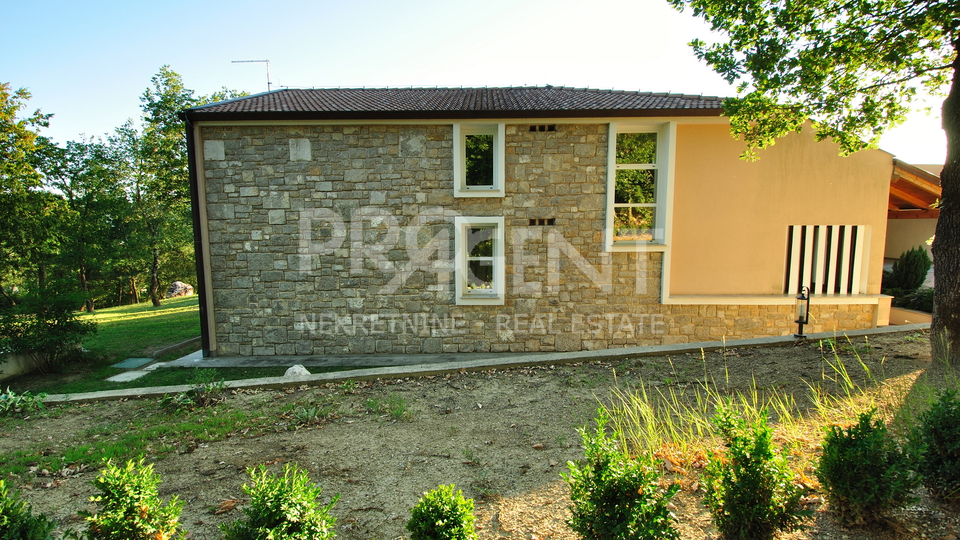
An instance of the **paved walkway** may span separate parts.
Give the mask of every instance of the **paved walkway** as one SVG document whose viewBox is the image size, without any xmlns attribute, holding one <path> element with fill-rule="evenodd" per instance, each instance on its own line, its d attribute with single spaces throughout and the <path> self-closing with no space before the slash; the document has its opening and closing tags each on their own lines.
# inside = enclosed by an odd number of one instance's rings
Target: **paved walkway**
<svg viewBox="0 0 960 540">
<path fill-rule="evenodd" d="M 739 340 L 691 343 L 672 345 L 630 347 L 604 350 L 526 354 L 482 354 L 474 353 L 431 355 L 348 355 L 301 357 L 230 357 L 205 359 L 197 352 L 163 365 L 200 368 L 215 367 L 241 367 L 290 366 L 294 365 L 355 367 L 351 370 L 291 377 L 270 377 L 226 382 L 227 388 L 277 388 L 309 384 L 316 385 L 347 380 L 362 380 L 426 376 L 466 370 L 502 369 L 528 366 L 599 361 L 612 361 L 641 356 L 673 356 L 686 353 L 734 348 L 787 346 L 797 341 L 792 335 Z M 157 396 L 188 391 L 190 385 L 181 385 L 47 396 L 46 402 L 79 402 Z M 841 334 L 830 332 L 806 335 L 809 340 L 829 339 L 840 336 L 855 337 L 925 330 L 929 329 L 929 323 L 912 325 L 904 325 L 845 332 Z"/>
</svg>

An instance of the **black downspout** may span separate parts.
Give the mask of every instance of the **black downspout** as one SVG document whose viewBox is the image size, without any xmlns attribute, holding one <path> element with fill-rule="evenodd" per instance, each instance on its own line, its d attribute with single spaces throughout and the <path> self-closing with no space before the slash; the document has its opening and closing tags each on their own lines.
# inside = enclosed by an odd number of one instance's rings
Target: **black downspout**
<svg viewBox="0 0 960 540">
<path fill-rule="evenodd" d="M 209 306 L 207 304 L 205 267 L 203 263 L 204 259 L 204 246 L 202 237 L 200 203 L 201 197 L 205 195 L 199 190 L 196 144 L 193 125 L 185 112 L 181 111 L 178 116 L 185 122 L 187 148 L 189 167 L 189 178 L 191 202 L 191 210 L 195 251 L 195 259 L 197 279 L 197 288 L 201 333 L 202 354 L 205 358 L 211 356 L 210 343 L 210 331 L 207 314 Z"/>
</svg>

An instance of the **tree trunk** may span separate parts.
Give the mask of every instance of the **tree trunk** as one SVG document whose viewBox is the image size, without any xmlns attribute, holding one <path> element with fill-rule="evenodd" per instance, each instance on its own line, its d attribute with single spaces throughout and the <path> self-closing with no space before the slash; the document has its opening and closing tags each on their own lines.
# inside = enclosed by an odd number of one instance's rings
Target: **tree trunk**
<svg viewBox="0 0 960 540">
<path fill-rule="evenodd" d="M 84 308 L 87 313 L 94 313 L 94 302 L 89 296 L 89 291 L 84 262 L 81 260 L 79 268 L 79 276 L 81 287 L 81 289 L 85 296 L 84 303 Z"/>
<path fill-rule="evenodd" d="M 124 284 L 122 279 L 118 279 L 118 287 L 117 294 L 118 292 L 117 301 L 117 306 L 121 306 L 122 305 L 122 301 Z"/>
<path fill-rule="evenodd" d="M 133 304 L 140 304 L 140 299 L 138 287 L 136 281 L 136 276 L 131 276 L 130 281 L 132 301 Z"/>
<path fill-rule="evenodd" d="M 46 269 L 45 264 L 39 262 L 37 269 L 37 274 L 38 288 L 43 289 L 46 283 Z"/>
<path fill-rule="evenodd" d="M 154 247 L 152 251 L 153 255 L 151 270 L 150 298 L 154 307 L 159 307 L 162 305 L 160 301 L 158 293 L 159 291 L 159 281 L 158 277 L 159 265 L 159 248 Z"/>
<path fill-rule="evenodd" d="M 942 110 L 942 124 L 947 140 L 946 160 L 941 175 L 941 185 L 942 189 L 940 214 L 936 228 L 936 235 L 932 248 L 934 259 L 934 311 L 931 329 L 931 353 L 934 361 L 947 362 L 953 365 L 960 365 L 960 54 L 953 62 L 954 75 L 949 94 L 944 102 Z M 954 43 L 955 50 L 960 49 L 960 43 Z"/>
</svg>

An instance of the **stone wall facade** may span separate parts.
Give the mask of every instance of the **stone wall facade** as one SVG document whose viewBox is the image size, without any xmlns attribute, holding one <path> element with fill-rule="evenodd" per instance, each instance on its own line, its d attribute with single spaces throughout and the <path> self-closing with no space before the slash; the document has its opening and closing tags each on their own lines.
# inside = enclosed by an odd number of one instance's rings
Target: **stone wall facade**
<svg viewBox="0 0 960 540">
<path fill-rule="evenodd" d="M 662 253 L 603 253 L 608 126 L 604 124 L 556 125 L 556 131 L 530 131 L 527 124 L 506 125 L 504 198 L 455 198 L 453 191 L 453 128 L 449 125 L 202 126 L 202 166 L 213 293 L 214 351 L 219 356 L 387 353 L 513 352 L 593 349 L 781 334 L 793 331 L 792 306 L 684 306 L 659 304 Z M 503 306 L 457 306 L 454 295 L 453 224 L 455 216 L 504 217 L 506 292 Z M 814 330 L 871 328 L 875 306 L 814 306 Z"/>
</svg>

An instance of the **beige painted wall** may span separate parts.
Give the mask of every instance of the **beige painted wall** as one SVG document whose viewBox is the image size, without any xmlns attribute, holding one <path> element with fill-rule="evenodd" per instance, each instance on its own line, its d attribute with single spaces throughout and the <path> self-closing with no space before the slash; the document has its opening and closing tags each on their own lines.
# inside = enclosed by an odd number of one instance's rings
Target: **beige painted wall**
<svg viewBox="0 0 960 540">
<path fill-rule="evenodd" d="M 886 225 L 886 211 L 893 156 L 880 150 L 863 151 L 845 158 L 838 156 L 838 146 L 828 141 L 816 143 L 809 128 L 780 140 L 773 147 L 760 152 L 759 161 L 746 162 L 737 158 L 744 148 L 743 143 L 731 137 L 727 125 L 678 125 L 677 138 L 670 285 L 670 295 L 783 295 L 788 225 L 869 225 L 868 294 L 879 294 Z"/>
<path fill-rule="evenodd" d="M 927 245 L 926 241 L 935 234 L 937 219 L 890 219 L 887 224 L 887 234 L 884 258 L 898 259 L 902 253 L 918 246 L 923 247 L 932 258 L 931 246 Z"/>
</svg>

